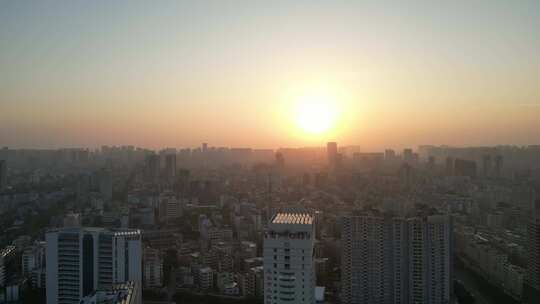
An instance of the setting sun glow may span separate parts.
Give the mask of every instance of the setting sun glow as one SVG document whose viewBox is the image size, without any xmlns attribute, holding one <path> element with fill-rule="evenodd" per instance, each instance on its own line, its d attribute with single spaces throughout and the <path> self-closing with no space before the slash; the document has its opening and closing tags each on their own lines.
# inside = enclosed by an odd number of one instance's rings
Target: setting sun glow
<svg viewBox="0 0 540 304">
<path fill-rule="evenodd" d="M 338 107 L 336 101 L 331 97 L 320 94 L 315 94 L 313 95 L 308 95 L 301 97 L 298 101 L 296 108 L 296 121 L 299 127 L 305 132 L 314 135 L 322 134 L 328 132 L 335 126 L 338 116 Z"/>
</svg>

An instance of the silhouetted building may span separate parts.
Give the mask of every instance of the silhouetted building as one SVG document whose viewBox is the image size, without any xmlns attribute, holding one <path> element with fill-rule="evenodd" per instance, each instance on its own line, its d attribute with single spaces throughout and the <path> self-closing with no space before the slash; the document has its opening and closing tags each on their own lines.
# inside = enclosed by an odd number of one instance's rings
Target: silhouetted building
<svg viewBox="0 0 540 304">
<path fill-rule="evenodd" d="M 144 267 L 143 271 L 144 275 L 144 288 L 158 288 L 162 286 L 163 266 L 163 261 L 158 250 L 147 246 L 144 250 L 143 259 Z"/>
<path fill-rule="evenodd" d="M 446 175 L 451 176 L 455 175 L 454 174 L 454 158 L 451 157 L 447 157 L 446 160 L 445 169 Z"/>
<path fill-rule="evenodd" d="M 492 174 L 493 168 L 493 164 L 491 155 L 485 155 L 482 157 L 483 169 L 483 175 L 484 177 L 488 177 Z"/>
<path fill-rule="evenodd" d="M 526 244 L 527 266 L 527 272 L 524 291 L 526 300 L 526 303 L 540 303 L 540 202 L 537 201 L 535 210 L 529 220 L 527 227 L 527 240 Z"/>
<path fill-rule="evenodd" d="M 105 202 L 110 202 L 112 201 L 113 191 L 113 186 L 112 175 L 110 171 L 104 169 L 100 171 L 99 176 L 99 186 L 100 192 Z"/>
<path fill-rule="evenodd" d="M 502 176 L 503 168 L 503 164 L 504 160 L 502 155 L 497 155 L 495 158 L 495 175 L 496 177 L 500 177 Z"/>
<path fill-rule="evenodd" d="M 386 149 L 385 152 L 385 161 L 391 161 L 395 160 L 396 156 L 396 152 L 394 150 L 390 149 Z"/>
<path fill-rule="evenodd" d="M 408 187 L 412 186 L 413 179 L 414 173 L 413 175 L 414 169 L 410 164 L 405 162 L 401 166 L 398 171 L 398 175 L 402 184 Z"/>
<path fill-rule="evenodd" d="M 359 153 L 359 152 L 353 154 L 353 159 L 355 163 L 359 166 L 364 169 L 375 169 L 381 166 L 385 157 L 383 153 Z"/>
<path fill-rule="evenodd" d="M 7 186 L 7 162 L 4 160 L 0 160 L 0 190 L 2 190 L 6 188 Z"/>
<path fill-rule="evenodd" d="M 319 188 L 325 186 L 328 180 L 328 176 L 326 173 L 320 172 L 321 173 L 316 173 L 315 176 L 314 182 L 315 186 Z"/>
<path fill-rule="evenodd" d="M 165 156 L 165 175 L 167 179 L 171 180 L 176 177 L 177 164 L 176 163 L 176 154 L 169 154 Z"/>
<path fill-rule="evenodd" d="M 155 182 L 158 180 L 160 168 L 160 159 L 159 155 L 153 154 L 151 154 L 146 156 L 146 164 L 145 169 L 146 177 L 148 181 Z"/>
<path fill-rule="evenodd" d="M 337 153 L 335 158 L 335 162 L 333 167 L 334 167 L 335 170 L 341 169 L 343 165 L 343 154 L 339 153 Z"/>
<path fill-rule="evenodd" d="M 311 185 L 311 177 L 310 173 L 304 173 L 303 175 L 302 182 L 303 186 L 307 186 Z"/>
<path fill-rule="evenodd" d="M 412 149 L 404 149 L 403 154 L 403 160 L 408 163 L 411 164 L 413 163 L 415 159 L 414 154 Z"/>
<path fill-rule="evenodd" d="M 435 169 L 436 161 L 434 156 L 429 156 L 428 158 L 427 169 L 431 171 L 433 171 Z"/>
<path fill-rule="evenodd" d="M 474 161 L 459 159 L 455 159 L 454 164 L 454 175 L 459 176 L 465 176 L 473 178 L 477 176 L 477 169 L 476 162 Z"/>
<path fill-rule="evenodd" d="M 338 150 L 337 143 L 335 142 L 328 142 L 327 145 L 327 154 L 328 164 L 331 169 L 335 169 L 337 164 L 338 158 Z"/>
<path fill-rule="evenodd" d="M 285 167 L 285 160 L 283 154 L 281 152 L 277 152 L 275 155 L 276 166 L 281 169 Z"/>
<path fill-rule="evenodd" d="M 91 190 L 92 186 L 92 178 L 90 174 L 81 174 L 83 175 L 79 176 L 77 181 L 76 198 L 78 203 L 81 204 L 88 202 L 89 198 L 89 194 Z"/>
<path fill-rule="evenodd" d="M 182 216 L 183 209 L 180 200 L 178 199 L 171 193 L 164 192 L 160 195 L 159 199 L 158 210 L 158 217 L 161 222 L 169 222 L 177 219 Z"/>
</svg>

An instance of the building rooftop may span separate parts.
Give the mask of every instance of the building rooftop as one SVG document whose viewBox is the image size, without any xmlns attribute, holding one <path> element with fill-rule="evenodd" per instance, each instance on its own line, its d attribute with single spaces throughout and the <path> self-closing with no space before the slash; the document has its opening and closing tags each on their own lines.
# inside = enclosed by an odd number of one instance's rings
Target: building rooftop
<svg viewBox="0 0 540 304">
<path fill-rule="evenodd" d="M 102 232 L 105 233 L 111 233 L 117 236 L 140 235 L 141 231 L 138 229 L 132 229 L 114 228 L 92 227 L 62 227 L 60 228 L 56 228 L 48 229 L 47 232 L 54 233 L 52 232 L 67 233 L 93 232 L 98 233 Z"/>
<path fill-rule="evenodd" d="M 271 222 L 274 224 L 290 224 L 311 225 L 313 222 L 313 218 L 310 214 L 306 213 L 291 213 L 282 212 L 278 213 L 273 217 Z"/>
<path fill-rule="evenodd" d="M 140 292 L 138 291 L 138 285 L 130 281 L 129 282 L 118 284 L 113 285 L 110 289 L 97 290 L 93 292 L 89 295 L 83 298 L 80 302 L 80 304 L 129 304 L 138 302 L 136 293 Z"/>
<path fill-rule="evenodd" d="M 5 258 L 9 255 L 15 252 L 15 246 L 11 245 L 9 245 L 2 249 L 0 249 L 0 258 Z"/>
</svg>

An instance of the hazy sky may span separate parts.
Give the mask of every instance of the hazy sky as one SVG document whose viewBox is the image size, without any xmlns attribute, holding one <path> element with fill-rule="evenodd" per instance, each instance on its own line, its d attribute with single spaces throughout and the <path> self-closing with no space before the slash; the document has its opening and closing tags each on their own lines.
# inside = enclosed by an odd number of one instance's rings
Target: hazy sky
<svg viewBox="0 0 540 304">
<path fill-rule="evenodd" d="M 540 144 L 540 1 L 198 1 L 0 1 L 0 145 L 14 147 L 98 146 L 102 144 L 132 144 L 149 147 L 172 147 L 193 146 L 205 141 L 213 145 L 271 147 L 321 144 L 330 139 L 346 144 L 359 144 L 367 150 L 428 144 L 480 145 L 505 143 L 516 144 Z M 332 96 L 341 109 L 338 125 L 330 133 L 309 137 L 300 131 L 294 122 L 293 105 L 300 96 L 322 91 Z"/>
</svg>

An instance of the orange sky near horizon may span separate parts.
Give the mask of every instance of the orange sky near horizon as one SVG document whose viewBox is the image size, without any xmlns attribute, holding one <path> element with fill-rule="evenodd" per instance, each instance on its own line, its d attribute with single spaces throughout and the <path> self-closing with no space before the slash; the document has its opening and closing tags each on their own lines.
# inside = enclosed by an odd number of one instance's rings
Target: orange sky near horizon
<svg viewBox="0 0 540 304">
<path fill-rule="evenodd" d="M 445 144 L 459 146 L 509 144 L 523 145 L 540 143 L 540 15 L 540 2 L 477 1 L 473 10 L 467 1 L 441 4 L 421 0 L 407 5 L 385 1 L 350 3 L 330 1 L 277 1 L 273 6 L 242 1 L 223 3 L 201 1 L 196 3 L 164 2 L 160 5 L 134 1 L 111 4 L 73 1 L 50 4 L 29 1 L 0 4 L 0 42 L 0 146 L 35 148 L 86 147 L 128 144 L 151 148 L 199 146 L 202 141 L 217 146 L 272 148 L 324 145 L 326 141 L 336 141 L 341 145 L 360 145 L 364 151 L 409 147 L 425 144 Z M 321 96 L 331 105 L 327 109 L 337 109 L 329 129 L 316 135 L 305 131 L 325 124 L 326 116 L 312 113 L 309 124 L 321 124 L 306 128 L 298 112 L 298 103 L 310 113 L 308 96 Z"/>
</svg>

